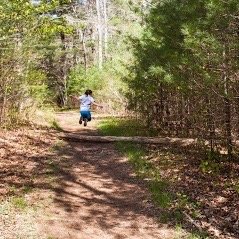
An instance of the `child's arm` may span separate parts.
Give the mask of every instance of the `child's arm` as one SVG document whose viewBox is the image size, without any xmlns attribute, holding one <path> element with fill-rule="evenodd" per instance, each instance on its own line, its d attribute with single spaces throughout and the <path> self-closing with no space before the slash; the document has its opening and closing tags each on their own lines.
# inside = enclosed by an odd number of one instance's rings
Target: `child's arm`
<svg viewBox="0 0 239 239">
<path fill-rule="evenodd" d="M 92 104 L 101 108 L 103 108 L 103 105 L 101 105 L 93 101 Z"/>
<path fill-rule="evenodd" d="M 79 100 L 81 98 L 78 96 L 71 95 L 69 96 L 76 100 Z"/>
</svg>

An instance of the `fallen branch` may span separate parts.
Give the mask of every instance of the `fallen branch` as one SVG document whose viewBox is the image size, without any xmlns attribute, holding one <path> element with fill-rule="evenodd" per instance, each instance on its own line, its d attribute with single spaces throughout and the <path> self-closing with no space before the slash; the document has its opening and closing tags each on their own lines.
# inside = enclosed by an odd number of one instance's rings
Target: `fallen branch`
<svg viewBox="0 0 239 239">
<path fill-rule="evenodd" d="M 185 212 L 183 212 L 183 214 L 187 219 L 194 227 L 198 229 L 198 231 L 203 232 L 203 230 L 201 226 L 198 224 L 200 223 L 198 223 L 194 220 L 192 220 L 194 219 Z"/>
</svg>

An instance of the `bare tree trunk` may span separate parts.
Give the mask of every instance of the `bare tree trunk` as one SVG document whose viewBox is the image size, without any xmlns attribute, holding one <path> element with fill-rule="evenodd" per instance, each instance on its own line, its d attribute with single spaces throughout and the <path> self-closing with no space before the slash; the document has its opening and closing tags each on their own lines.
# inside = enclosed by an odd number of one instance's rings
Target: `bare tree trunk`
<svg viewBox="0 0 239 239">
<path fill-rule="evenodd" d="M 159 118 L 160 122 L 159 122 L 162 126 L 163 120 L 164 122 L 163 112 L 164 108 L 163 93 L 163 86 L 161 82 L 159 87 L 160 98 L 159 113 Z"/>
<path fill-rule="evenodd" d="M 0 116 L 0 123 L 2 124 L 3 123 L 5 118 L 6 105 L 7 99 L 6 98 L 6 94 L 5 91 L 3 97 L 2 102 L 0 102 L 1 103 Z"/>
<path fill-rule="evenodd" d="M 231 102 L 229 96 L 229 82 L 228 71 L 227 52 L 227 48 L 226 44 L 224 44 L 223 59 L 223 73 L 224 91 L 224 98 L 223 96 L 224 102 L 225 121 L 226 135 L 226 141 L 227 145 L 228 157 L 230 160 L 232 157 L 232 137 L 231 118 Z"/>
<path fill-rule="evenodd" d="M 97 21 L 98 35 L 98 65 L 99 69 L 102 69 L 103 61 L 103 42 L 102 31 L 102 27 L 101 10 L 101 6 L 100 1 L 102 0 L 96 0 L 97 19 L 98 23 Z"/>
<path fill-rule="evenodd" d="M 108 52 L 108 23 L 107 8 L 107 0 L 103 0 L 103 6 L 104 22 L 104 54 L 105 58 L 107 58 Z"/>
<path fill-rule="evenodd" d="M 87 57 L 86 42 L 85 35 L 86 29 L 82 30 L 78 30 L 78 35 L 79 33 L 81 44 L 82 42 L 83 53 L 83 57 L 85 72 L 87 69 Z"/>
<path fill-rule="evenodd" d="M 72 46 L 73 50 L 73 65 L 77 65 L 78 64 L 77 57 L 77 44 L 78 30 L 76 30 L 73 37 L 73 48 Z"/>
<path fill-rule="evenodd" d="M 239 138 L 239 95 L 237 95 L 236 100 L 236 109 L 237 115 L 236 120 L 237 118 L 236 123 L 236 137 Z"/>
<path fill-rule="evenodd" d="M 210 97 L 207 94 L 206 96 L 207 112 L 207 123 L 209 131 L 210 150 L 212 153 L 214 150 L 214 143 L 215 133 L 215 129 L 213 117 L 211 101 Z"/>
<path fill-rule="evenodd" d="M 67 77 L 66 60 L 66 52 L 65 39 L 65 35 L 62 31 L 60 34 L 62 46 L 61 48 L 62 48 L 61 65 L 62 69 L 61 70 L 61 75 L 62 79 L 60 85 L 60 90 L 61 102 L 62 106 L 65 106 L 67 103 Z"/>
<path fill-rule="evenodd" d="M 182 93 L 181 98 L 180 117 L 180 121 L 181 133 L 183 133 L 185 129 L 184 125 L 185 127 L 185 99 L 183 94 Z"/>
</svg>

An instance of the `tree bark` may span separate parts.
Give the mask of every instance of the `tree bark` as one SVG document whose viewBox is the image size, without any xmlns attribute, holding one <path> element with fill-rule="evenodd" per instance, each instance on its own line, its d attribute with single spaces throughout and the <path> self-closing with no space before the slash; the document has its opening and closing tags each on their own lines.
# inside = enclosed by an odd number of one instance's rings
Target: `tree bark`
<svg viewBox="0 0 239 239">
<path fill-rule="evenodd" d="M 97 19 L 98 38 L 98 65 L 99 69 L 102 69 L 103 61 L 103 45 L 102 28 L 102 24 L 101 11 L 101 7 L 100 0 L 96 0 Z"/>
<path fill-rule="evenodd" d="M 214 145 L 215 131 L 214 120 L 212 110 L 211 100 L 209 96 L 207 94 L 206 96 L 207 112 L 207 125 L 209 130 L 210 150 L 212 153 L 214 150 Z"/>
<path fill-rule="evenodd" d="M 62 45 L 61 47 L 62 51 L 61 62 L 61 73 L 62 81 L 61 79 L 59 80 L 63 82 L 61 83 L 60 84 L 60 88 L 61 102 L 62 106 L 65 106 L 67 103 L 67 77 L 66 60 L 66 52 L 65 39 L 65 35 L 62 31 L 60 34 L 60 36 Z"/>
<path fill-rule="evenodd" d="M 104 23 L 104 54 L 105 58 L 107 58 L 108 52 L 108 23 L 107 8 L 107 0 L 103 0 L 103 7 Z"/>
<path fill-rule="evenodd" d="M 231 117 L 231 102 L 229 96 L 229 82 L 228 71 L 227 52 L 227 48 L 226 44 L 224 44 L 223 57 L 223 73 L 224 91 L 224 98 L 223 96 L 224 102 L 225 121 L 226 135 L 226 141 L 228 154 L 228 158 L 231 159 L 232 157 L 232 136 Z"/>
<path fill-rule="evenodd" d="M 80 40 L 82 44 L 83 52 L 83 57 L 85 72 L 87 69 L 87 57 L 86 42 L 85 35 L 86 29 L 82 29 L 84 30 L 78 30 L 79 33 L 78 33 L 80 37 Z"/>
</svg>

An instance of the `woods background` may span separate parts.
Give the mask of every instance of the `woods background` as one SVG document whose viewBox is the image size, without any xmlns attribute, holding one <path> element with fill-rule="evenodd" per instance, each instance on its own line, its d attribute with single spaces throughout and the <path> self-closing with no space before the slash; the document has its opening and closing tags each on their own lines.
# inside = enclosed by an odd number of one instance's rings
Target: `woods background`
<svg viewBox="0 0 239 239">
<path fill-rule="evenodd" d="M 59 1 L 8 1 L 2 0 L 0 6 L 0 76 L 0 122 L 2 126 L 15 124 L 23 119 L 28 119 L 39 107 L 70 107 L 75 104 L 70 96 L 82 94 L 86 88 L 91 88 L 97 100 L 105 105 L 104 111 L 122 113 L 127 109 L 135 113 L 139 120 L 156 131 L 160 135 L 187 137 L 193 137 L 210 140 L 211 152 L 226 150 L 230 159 L 233 154 L 237 155 L 235 144 L 239 134 L 239 111 L 238 56 L 239 4 L 237 0 L 223 1 L 219 0 L 181 1 L 177 0 L 147 1 L 99 0 Z"/>
</svg>

